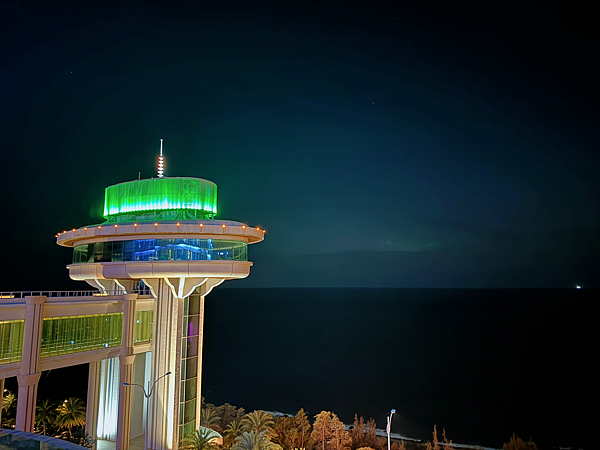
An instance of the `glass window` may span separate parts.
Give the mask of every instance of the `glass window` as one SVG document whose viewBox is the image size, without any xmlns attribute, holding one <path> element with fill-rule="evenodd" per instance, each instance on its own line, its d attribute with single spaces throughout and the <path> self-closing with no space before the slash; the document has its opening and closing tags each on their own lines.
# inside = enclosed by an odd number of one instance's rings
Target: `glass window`
<svg viewBox="0 0 600 450">
<path fill-rule="evenodd" d="M 183 432 L 185 436 L 194 433 L 195 429 L 196 429 L 195 425 L 195 421 L 193 421 L 183 426 Z M 188 402 L 191 403 L 189 404 L 194 403 L 193 407 L 194 409 L 194 417 L 195 415 L 195 402 Z M 187 403 L 186 405 L 186 412 L 187 410 Z"/>
<path fill-rule="evenodd" d="M 189 316 L 187 320 L 187 336 L 198 336 L 199 334 L 199 318 L 198 314 L 193 316 Z"/>
<path fill-rule="evenodd" d="M 191 400 L 196 399 L 197 385 L 197 380 L 198 379 L 195 378 L 185 381 L 185 400 L 187 401 Z"/>
<path fill-rule="evenodd" d="M 198 354 L 198 337 L 196 336 L 194 337 L 188 337 L 184 340 L 186 340 L 186 357 L 190 357 L 197 356 Z"/>
<path fill-rule="evenodd" d="M 123 241 L 115 241 L 113 242 L 112 243 L 112 261 L 123 261 Z"/>
<path fill-rule="evenodd" d="M 247 243 L 238 241 L 205 239 L 143 239 L 145 240 L 99 242 L 92 244 L 74 246 L 73 263 L 125 261 L 135 261 L 178 260 L 182 261 L 193 260 L 224 260 L 247 261 Z"/>
<path fill-rule="evenodd" d="M 196 403 L 198 395 L 197 388 L 198 378 L 198 366 L 199 362 L 198 353 L 199 339 L 198 335 L 201 324 L 201 316 L 199 315 L 201 308 L 201 296 L 196 294 L 184 299 L 183 336 L 181 343 L 182 362 L 181 367 L 181 380 L 179 396 L 180 412 L 179 422 L 180 426 L 179 431 L 181 436 L 186 435 L 194 430 L 196 425 Z M 208 240 L 201 240 L 203 245 L 209 246 Z M 210 249 L 214 250 L 212 243 L 210 243 Z M 198 245 L 197 241 L 194 245 Z"/>
<path fill-rule="evenodd" d="M 186 370 L 185 375 L 186 379 L 194 378 L 197 377 L 198 361 L 197 357 L 193 357 L 186 360 Z"/>
<path fill-rule="evenodd" d="M 190 315 L 195 315 L 199 314 L 200 310 L 200 296 L 190 296 L 189 298 L 188 296 L 189 301 L 188 312 L 186 312 Z"/>
<path fill-rule="evenodd" d="M 181 368 L 180 372 L 181 380 L 185 380 L 186 378 L 186 362 L 187 360 L 182 358 L 181 363 Z"/>
<path fill-rule="evenodd" d="M 189 401 L 185 402 L 184 421 L 187 423 L 191 421 L 195 421 L 196 415 L 196 399 Z"/>
</svg>

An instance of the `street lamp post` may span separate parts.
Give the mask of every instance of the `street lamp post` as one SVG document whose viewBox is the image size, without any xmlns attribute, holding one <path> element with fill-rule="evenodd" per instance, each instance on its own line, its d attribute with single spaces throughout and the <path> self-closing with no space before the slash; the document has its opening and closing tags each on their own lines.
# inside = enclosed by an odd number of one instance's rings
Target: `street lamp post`
<svg viewBox="0 0 600 450">
<path fill-rule="evenodd" d="M 394 409 L 392 409 L 390 414 L 387 418 L 387 425 L 386 429 L 387 433 L 387 438 L 388 450 L 390 450 L 390 443 L 391 423 L 392 417 L 396 410 Z"/>
<path fill-rule="evenodd" d="M 170 371 L 155 380 L 151 387 L 150 385 L 150 381 L 148 381 L 148 392 L 141 384 L 129 383 L 123 383 L 124 386 L 136 386 L 140 387 L 143 391 L 147 401 L 146 410 L 145 435 L 144 446 L 144 450 L 147 450 L 148 425 L 149 409 L 149 401 L 151 396 L 158 381 L 167 376 L 171 374 Z"/>
</svg>

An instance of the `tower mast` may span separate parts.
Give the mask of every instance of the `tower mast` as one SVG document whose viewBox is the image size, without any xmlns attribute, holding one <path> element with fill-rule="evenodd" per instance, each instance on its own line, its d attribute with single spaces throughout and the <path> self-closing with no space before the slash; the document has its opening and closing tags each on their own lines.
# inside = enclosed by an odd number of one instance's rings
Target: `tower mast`
<svg viewBox="0 0 600 450">
<path fill-rule="evenodd" d="M 158 164 L 158 178 L 162 178 L 164 173 L 164 166 L 163 147 L 163 139 L 160 140 L 161 143 L 159 159 Z"/>
</svg>

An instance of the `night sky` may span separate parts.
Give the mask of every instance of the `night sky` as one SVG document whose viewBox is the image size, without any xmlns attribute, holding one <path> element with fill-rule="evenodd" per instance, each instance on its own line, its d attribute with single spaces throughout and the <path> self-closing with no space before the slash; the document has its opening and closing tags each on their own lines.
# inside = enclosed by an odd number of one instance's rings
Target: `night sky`
<svg viewBox="0 0 600 450">
<path fill-rule="evenodd" d="M 55 244 L 56 232 L 102 221 L 103 190 L 107 185 L 154 175 L 160 138 L 164 139 L 167 176 L 194 176 L 216 181 L 219 191 L 218 218 L 238 220 L 267 229 L 266 242 L 251 247 L 252 275 L 246 280 L 227 283 L 229 287 L 321 286 L 474 287 L 598 287 L 600 243 L 600 159 L 598 149 L 598 32 L 593 13 L 580 4 L 509 7 L 506 3 L 455 8 L 450 1 L 439 5 L 363 2 L 159 2 L 136 7 L 116 3 L 20 1 L 0 5 L 1 170 L 3 258 L 0 290 L 88 288 L 68 279 L 66 268 L 72 252 Z"/>
</svg>

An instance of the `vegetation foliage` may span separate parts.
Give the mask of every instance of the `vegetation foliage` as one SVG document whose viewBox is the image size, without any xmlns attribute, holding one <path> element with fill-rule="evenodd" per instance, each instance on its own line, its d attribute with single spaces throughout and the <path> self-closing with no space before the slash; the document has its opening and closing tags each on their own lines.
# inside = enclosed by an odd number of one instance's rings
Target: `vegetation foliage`
<svg viewBox="0 0 600 450">
<path fill-rule="evenodd" d="M 508 443 L 504 443 L 503 450 L 537 450 L 536 444 L 531 441 L 531 437 L 527 443 L 513 433 L 513 435 Z"/>
<path fill-rule="evenodd" d="M 205 404 L 203 398 L 200 421 L 205 429 L 201 429 L 185 437 L 181 442 L 181 447 L 185 450 L 387 450 L 387 438 L 377 436 L 376 422 L 371 418 L 367 421 L 355 415 L 353 425 L 348 429 L 335 413 L 328 411 L 323 411 L 316 415 L 312 424 L 304 410 L 300 409 L 295 416 L 285 415 L 278 417 L 258 409 L 246 414 L 243 408 L 238 408 L 227 403 L 217 407 L 211 404 Z M 58 405 L 47 399 L 38 401 L 36 409 L 36 432 L 65 439 L 91 449 L 94 442 L 89 436 L 84 434 L 86 411 L 85 403 L 79 398 L 70 398 Z M 438 450 L 452 450 L 452 440 L 448 439 L 445 430 L 442 430 L 442 441 L 438 439 L 437 427 L 434 425 L 431 442 L 402 441 L 392 443 L 391 450 L 411 450 L 415 449 Z M 5 391 L 2 398 L 2 415 L 1 426 L 5 428 L 14 428 L 16 419 L 17 397 L 11 391 Z M 514 434 L 503 446 L 503 450 L 537 450 L 536 444 L 532 440 L 524 441 Z M 218 444 L 209 430 L 213 430 L 223 436 L 223 444 Z"/>
<path fill-rule="evenodd" d="M 334 412 L 323 411 L 316 415 L 312 422 L 302 408 L 295 416 L 287 415 L 276 416 L 260 410 L 245 413 L 243 408 L 239 408 L 227 403 L 218 407 L 211 404 L 205 404 L 203 399 L 204 418 L 215 417 L 219 419 L 210 420 L 211 428 L 223 435 L 223 444 L 214 450 L 387 450 L 387 437 L 377 436 L 376 421 L 372 418 L 367 421 L 361 416 L 355 415 L 353 424 L 347 427 Z M 453 443 L 442 429 L 441 441 L 438 437 L 437 426 L 434 426 L 431 441 L 401 440 L 392 441 L 390 450 L 451 450 Z M 503 450 L 538 450 L 531 440 L 526 442 L 514 435 L 509 442 L 505 444 Z"/>
<path fill-rule="evenodd" d="M 78 398 L 72 397 L 59 404 L 48 399 L 38 400 L 36 408 L 35 424 L 34 432 L 67 440 L 84 447 L 91 448 L 95 441 L 88 435 L 85 434 L 86 407 L 84 401 Z M 9 429 L 15 428 L 16 424 L 16 420 L 17 398 L 15 394 L 7 390 L 2 397 L 2 414 L 1 427 Z"/>
<path fill-rule="evenodd" d="M 184 450 L 216 450 L 218 446 L 213 441 L 213 434 L 210 429 L 206 428 L 201 428 L 193 433 L 188 435 L 183 439 L 180 447 Z"/>
<path fill-rule="evenodd" d="M 68 428 L 69 436 L 73 440 L 72 429 L 73 427 L 84 426 L 86 418 L 86 407 L 84 402 L 80 398 L 71 397 L 58 406 L 56 410 L 58 414 L 56 418 L 56 422 L 59 427 Z"/>
<path fill-rule="evenodd" d="M 281 446 L 271 441 L 268 435 L 268 430 L 259 431 L 253 430 L 249 431 L 244 431 L 241 435 L 236 438 L 231 450 L 282 450 Z"/>
</svg>

